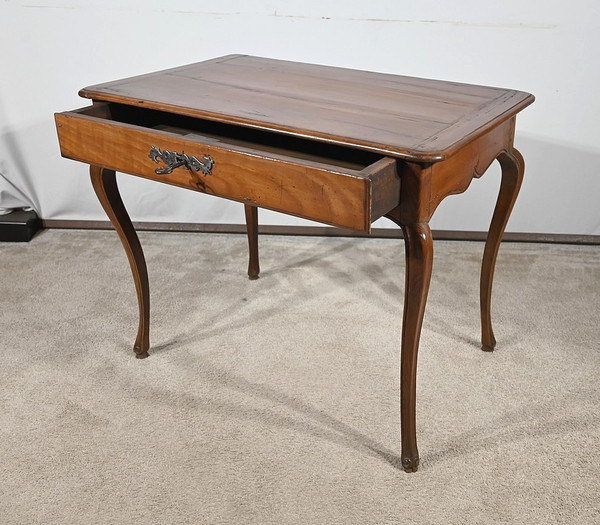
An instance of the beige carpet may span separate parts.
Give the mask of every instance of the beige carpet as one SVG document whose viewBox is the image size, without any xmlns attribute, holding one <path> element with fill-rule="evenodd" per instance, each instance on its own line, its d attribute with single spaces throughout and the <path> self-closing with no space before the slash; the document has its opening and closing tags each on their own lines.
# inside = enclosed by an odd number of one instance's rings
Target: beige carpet
<svg viewBox="0 0 600 525">
<path fill-rule="evenodd" d="M 482 243 L 436 242 L 434 272 L 421 342 L 418 382 L 418 431 L 421 459 L 420 472 L 407 475 L 396 466 L 399 452 L 398 362 L 404 275 L 403 244 L 398 240 L 261 237 L 262 275 L 258 282 L 246 279 L 246 240 L 240 235 L 141 233 L 148 261 L 152 293 L 151 357 L 136 361 L 131 350 L 136 330 L 137 305 L 126 259 L 115 232 L 44 231 L 29 244 L 0 244 L 0 524 L 555 524 L 600 524 L 600 247 L 503 244 L 498 261 L 493 308 L 498 347 L 494 355 L 479 351 L 478 274 Z"/>
</svg>

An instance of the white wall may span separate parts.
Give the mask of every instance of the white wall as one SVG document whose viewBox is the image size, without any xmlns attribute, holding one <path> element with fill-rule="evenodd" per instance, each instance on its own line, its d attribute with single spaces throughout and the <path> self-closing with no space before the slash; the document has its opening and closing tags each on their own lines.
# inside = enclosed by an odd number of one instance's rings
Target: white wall
<svg viewBox="0 0 600 525">
<path fill-rule="evenodd" d="M 483 0 L 430 1 L 378 0 L 293 0 L 284 2 L 252 0 L 162 0 L 61 0 L 0 1 L 0 47 L 2 54 L 0 85 L 0 192 L 15 194 L 6 181 L 19 188 L 45 219 L 105 219 L 93 194 L 85 165 L 60 158 L 52 114 L 89 104 L 76 94 L 84 86 L 233 53 L 239 53 L 513 88 L 534 93 L 538 100 L 519 116 L 516 144 L 526 159 L 526 179 L 507 230 L 546 233 L 600 234 L 600 160 L 599 101 L 600 3 L 595 0 L 508 0 L 490 2 Z M 242 205 L 121 175 L 124 199 L 134 220 L 243 223 Z M 468 193 L 445 200 L 431 224 L 437 229 L 486 230 L 499 184 L 499 169 L 495 164 L 482 179 L 473 183 Z M 260 222 L 274 224 L 304 224 L 308 222 L 264 211 Z"/>
</svg>

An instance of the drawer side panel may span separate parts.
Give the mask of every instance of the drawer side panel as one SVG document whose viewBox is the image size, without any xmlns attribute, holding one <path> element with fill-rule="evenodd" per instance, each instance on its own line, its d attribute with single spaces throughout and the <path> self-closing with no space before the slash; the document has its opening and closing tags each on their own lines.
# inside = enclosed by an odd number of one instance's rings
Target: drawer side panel
<svg viewBox="0 0 600 525">
<path fill-rule="evenodd" d="M 365 169 L 364 172 L 368 174 L 372 185 L 371 223 L 387 213 L 399 205 L 400 201 L 400 190 L 401 180 L 398 171 L 398 160 L 394 158 L 385 157 Z"/>
</svg>

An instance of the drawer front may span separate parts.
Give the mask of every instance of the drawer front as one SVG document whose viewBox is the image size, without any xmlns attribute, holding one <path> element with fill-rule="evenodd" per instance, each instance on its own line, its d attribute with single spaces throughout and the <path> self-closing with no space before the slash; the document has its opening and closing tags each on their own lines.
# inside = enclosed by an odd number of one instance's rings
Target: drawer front
<svg viewBox="0 0 600 525">
<path fill-rule="evenodd" d="M 399 182 L 394 159 L 383 158 L 361 172 L 226 143 L 204 137 L 177 134 L 114 121 L 81 111 L 56 114 L 57 128 L 62 156 L 75 160 L 222 197 L 349 229 L 369 231 L 371 222 L 391 209 L 399 196 Z M 194 157 L 204 165 L 196 171 L 185 166 L 174 167 L 170 173 L 158 173 L 167 167 L 161 156 L 166 151 Z"/>
</svg>

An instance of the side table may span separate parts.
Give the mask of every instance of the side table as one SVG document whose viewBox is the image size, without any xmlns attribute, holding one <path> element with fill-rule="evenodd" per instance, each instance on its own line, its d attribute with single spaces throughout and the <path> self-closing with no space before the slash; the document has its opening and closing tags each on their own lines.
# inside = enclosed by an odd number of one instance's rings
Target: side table
<svg viewBox="0 0 600 525">
<path fill-rule="evenodd" d="M 534 96 L 520 91 L 282 61 L 242 55 L 234 55 L 81 89 L 80 95 L 93 101 L 91 106 L 55 115 L 62 156 L 90 164 L 93 188 L 122 241 L 131 266 L 138 297 L 140 319 L 134 350 L 136 357 L 149 356 L 149 285 L 143 251 L 118 191 L 115 172 L 122 172 L 241 202 L 245 207 L 249 246 L 249 278 L 259 277 L 257 208 L 262 207 L 340 227 L 369 232 L 372 222 L 385 215 L 403 230 L 406 256 L 406 273 L 401 350 L 401 404 L 402 466 L 407 473 L 416 471 L 419 463 L 415 421 L 417 352 L 432 269 L 433 243 L 429 222 L 438 205 L 446 196 L 461 193 L 497 159 L 502 167 L 502 181 L 483 256 L 480 293 L 483 350 L 492 351 L 496 343 L 492 328 L 490 309 L 493 274 L 499 245 L 523 178 L 524 160 L 513 144 L 517 113 L 534 101 Z"/>
</svg>

